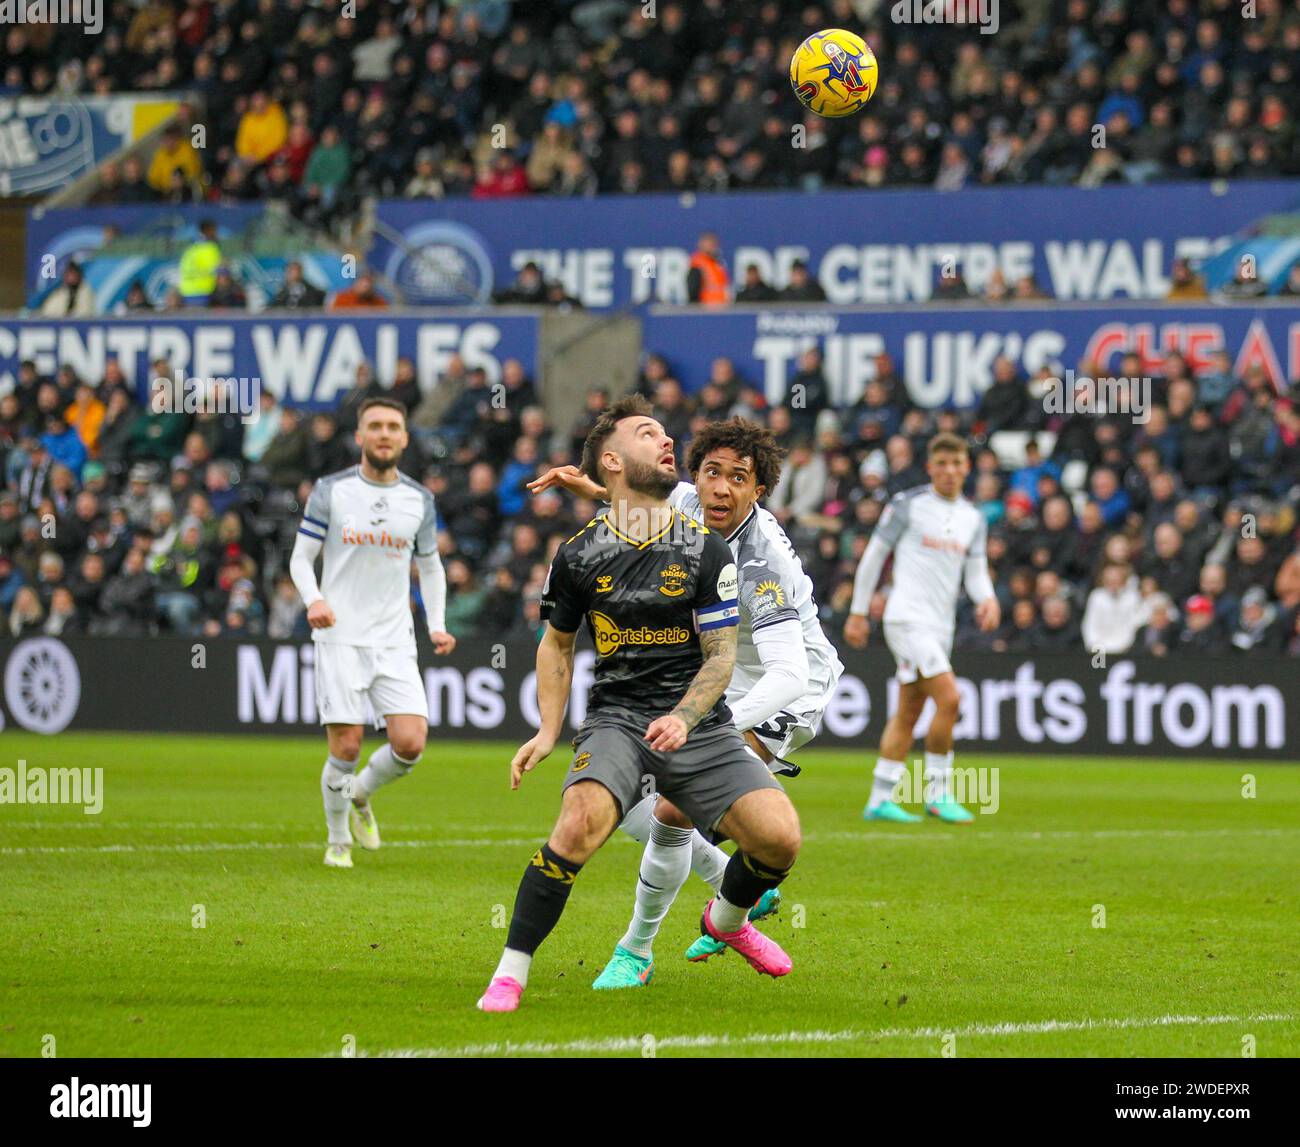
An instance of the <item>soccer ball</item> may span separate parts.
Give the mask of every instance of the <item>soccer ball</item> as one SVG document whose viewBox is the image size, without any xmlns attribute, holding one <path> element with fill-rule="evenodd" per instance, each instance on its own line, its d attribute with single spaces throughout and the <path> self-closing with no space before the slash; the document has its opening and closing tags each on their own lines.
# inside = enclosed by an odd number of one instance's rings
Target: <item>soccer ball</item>
<svg viewBox="0 0 1300 1147">
<path fill-rule="evenodd" d="M 878 65 L 872 50 L 860 36 L 842 29 L 827 29 L 808 37 L 793 54 L 790 66 L 790 80 L 797 98 L 817 115 L 829 118 L 845 117 L 858 111 L 871 99 L 878 82 Z"/>
</svg>

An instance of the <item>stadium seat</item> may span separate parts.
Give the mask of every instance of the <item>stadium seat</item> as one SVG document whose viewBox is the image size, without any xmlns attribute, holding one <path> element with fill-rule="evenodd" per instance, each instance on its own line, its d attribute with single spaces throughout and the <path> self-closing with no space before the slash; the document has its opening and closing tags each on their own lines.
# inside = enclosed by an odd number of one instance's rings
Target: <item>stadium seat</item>
<svg viewBox="0 0 1300 1147">
<path fill-rule="evenodd" d="M 998 458 L 999 464 L 1004 470 L 1018 470 L 1026 464 L 1026 446 L 1033 435 L 1031 431 L 1010 430 L 1001 430 L 990 436 L 988 444 Z"/>
<path fill-rule="evenodd" d="M 1076 459 L 1067 463 L 1062 471 L 1061 484 L 1063 490 L 1072 495 L 1084 491 L 1087 479 L 1088 467 L 1085 461 Z"/>
</svg>

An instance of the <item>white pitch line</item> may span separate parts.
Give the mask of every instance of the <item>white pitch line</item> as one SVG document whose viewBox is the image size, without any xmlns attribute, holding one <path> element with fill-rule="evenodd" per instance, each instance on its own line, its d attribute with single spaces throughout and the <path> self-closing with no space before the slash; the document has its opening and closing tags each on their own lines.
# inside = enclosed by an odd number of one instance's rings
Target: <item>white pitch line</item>
<svg viewBox="0 0 1300 1147">
<path fill-rule="evenodd" d="M 0 819 L 0 829 L 21 828 L 80 829 L 84 828 L 101 829 L 105 827 L 105 823 L 101 818 L 82 821 L 38 820 L 16 820 Z"/>
<path fill-rule="evenodd" d="M 171 830 L 218 830 L 241 829 L 265 831 L 293 831 L 302 827 L 302 820 L 268 823 L 234 821 L 208 822 L 114 822 L 98 817 L 84 821 L 36 820 L 12 821 L 0 818 L 0 828 L 91 829 L 116 829 L 126 831 Z M 430 824 L 397 824 L 385 822 L 385 829 L 416 832 L 429 831 Z M 482 831 L 491 831 L 485 826 L 462 826 L 440 825 L 445 829 L 469 827 Z M 512 831 L 524 831 L 527 826 L 516 826 Z"/>
<path fill-rule="evenodd" d="M 1292 1014 L 1266 1014 L 1250 1016 L 1193 1016 L 1169 1015 L 1147 1018 L 1085 1020 L 1051 1020 L 1023 1023 L 974 1024 L 963 1028 L 933 1027 L 827 1031 L 820 1030 L 740 1035 L 703 1035 L 653 1037 L 653 1049 L 701 1049 L 789 1044 L 813 1045 L 894 1039 L 940 1039 L 950 1036 L 959 1038 L 1147 1028 L 1285 1022 L 1298 1018 Z M 358 1051 L 357 1056 L 384 1058 L 452 1058 L 469 1056 L 548 1055 L 581 1052 L 601 1053 L 642 1051 L 646 1036 L 631 1036 L 561 1042 L 497 1042 L 445 1047 L 394 1049 L 373 1053 Z"/>
<path fill-rule="evenodd" d="M 981 832 L 874 833 L 868 830 L 815 832 L 804 835 L 805 842 L 854 841 L 869 845 L 893 843 L 948 843 L 977 840 L 1138 839 L 1261 837 L 1286 837 L 1300 834 L 1300 827 L 1262 829 L 1244 828 L 1221 829 L 1056 831 L 1021 830 Z M 212 851 L 267 850 L 319 847 L 314 842 L 202 842 L 169 844 L 134 844 L 0 847 L 0 855 L 55 853 L 203 852 Z M 486 837 L 397 841 L 389 843 L 395 847 L 485 848 L 499 845 L 508 847 L 536 845 L 543 830 L 539 829 L 538 835 L 526 837 Z M 167 827 L 199 830 L 240 827 L 254 829 L 260 826 L 209 822 L 172 822 L 94 825 L 71 822 L 65 825 L 49 824 L 51 828 L 97 827 L 139 832 Z M 417 831 L 428 830 L 425 825 L 391 825 L 394 830 Z M 616 835 L 609 842 L 618 845 L 632 844 L 631 839 Z M 266 825 L 262 828 L 284 830 L 289 825 Z M 12 826 L 0 819 L 0 830 Z M 39 822 L 28 822 L 26 828 Z"/>
<path fill-rule="evenodd" d="M 301 849 L 317 849 L 324 846 L 318 842 L 208 842 L 188 844 L 121 844 L 94 846 L 25 846 L 0 848 L 0 855 L 62 854 L 73 853 L 96 854 L 131 853 L 186 853 Z M 489 847 L 499 845 L 514 847 L 536 846 L 540 837 L 515 839 L 385 841 L 384 848 Z"/>
<path fill-rule="evenodd" d="M 929 832 L 910 834 L 900 832 L 872 833 L 868 830 L 812 832 L 804 835 L 804 841 L 861 840 L 873 842 L 904 840 L 911 842 L 944 842 L 970 840 L 993 841 L 1012 839 L 1038 840 L 1043 839 L 1116 839 L 1252 836 L 1286 836 L 1300 834 L 1300 827 L 1274 828 L 1229 827 L 1216 829 L 1126 829 L 1104 830 L 1010 830 L 967 831 L 959 830 L 937 834 Z"/>
</svg>

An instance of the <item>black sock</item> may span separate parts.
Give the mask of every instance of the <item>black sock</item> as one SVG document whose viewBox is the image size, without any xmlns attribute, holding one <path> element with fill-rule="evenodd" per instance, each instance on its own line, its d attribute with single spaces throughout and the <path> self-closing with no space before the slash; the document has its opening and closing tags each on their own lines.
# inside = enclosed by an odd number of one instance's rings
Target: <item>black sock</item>
<svg viewBox="0 0 1300 1147">
<path fill-rule="evenodd" d="M 505 947 L 532 955 L 557 924 L 563 911 L 575 879 L 582 866 L 561 857 L 544 843 L 531 860 L 520 882 Z"/>
<path fill-rule="evenodd" d="M 790 870 L 780 871 L 766 868 L 751 857 L 738 850 L 732 856 L 725 870 L 720 892 L 721 896 L 729 903 L 738 906 L 753 907 L 765 892 L 780 885 Z"/>
</svg>

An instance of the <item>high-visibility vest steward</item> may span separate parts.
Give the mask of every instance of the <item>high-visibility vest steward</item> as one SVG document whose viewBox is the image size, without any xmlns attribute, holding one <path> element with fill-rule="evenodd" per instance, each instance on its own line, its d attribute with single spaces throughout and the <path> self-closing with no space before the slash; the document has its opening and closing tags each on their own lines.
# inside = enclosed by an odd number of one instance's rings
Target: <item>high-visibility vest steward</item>
<svg viewBox="0 0 1300 1147">
<path fill-rule="evenodd" d="M 699 302 L 704 305 L 717 305 L 726 303 L 730 300 L 729 277 L 724 266 L 715 258 L 702 252 L 696 251 L 689 262 L 692 269 L 698 269 L 701 275 L 701 286 Z"/>
<path fill-rule="evenodd" d="M 205 297 L 211 294 L 215 286 L 216 272 L 221 263 L 221 253 L 219 245 L 212 240 L 198 240 L 186 248 L 181 257 L 179 267 L 179 291 L 183 298 Z"/>
</svg>

